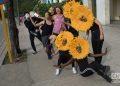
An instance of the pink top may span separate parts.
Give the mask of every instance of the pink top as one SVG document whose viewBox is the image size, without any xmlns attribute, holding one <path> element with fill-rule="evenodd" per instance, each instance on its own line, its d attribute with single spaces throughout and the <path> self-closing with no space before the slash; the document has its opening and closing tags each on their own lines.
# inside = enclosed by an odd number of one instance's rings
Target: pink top
<svg viewBox="0 0 120 86">
<path fill-rule="evenodd" d="M 61 14 L 57 14 L 53 16 L 54 22 L 53 33 L 57 33 L 58 34 L 62 31 L 66 29 L 64 22 L 64 16 L 62 14 L 60 15 Z"/>
</svg>

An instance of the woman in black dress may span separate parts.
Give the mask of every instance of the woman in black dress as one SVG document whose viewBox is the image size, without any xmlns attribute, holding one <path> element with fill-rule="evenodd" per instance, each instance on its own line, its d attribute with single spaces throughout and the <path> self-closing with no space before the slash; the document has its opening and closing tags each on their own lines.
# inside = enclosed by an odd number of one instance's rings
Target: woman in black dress
<svg viewBox="0 0 120 86">
<path fill-rule="evenodd" d="M 45 19 L 42 21 L 36 24 L 35 25 L 35 21 L 34 23 L 31 17 L 30 20 L 31 18 L 31 21 L 35 27 L 36 27 L 40 26 L 38 27 L 43 26 L 41 27 L 42 33 L 42 41 L 43 45 L 45 48 L 46 52 L 48 56 L 48 59 L 52 59 L 52 54 L 51 56 L 52 52 L 51 49 L 52 51 L 52 45 L 50 43 L 49 37 L 52 33 L 53 27 L 53 23 L 51 19 L 51 14 L 48 12 L 46 12 L 45 15 Z"/>
<path fill-rule="evenodd" d="M 103 28 L 100 22 L 96 19 L 95 20 L 92 27 L 91 27 L 89 31 L 87 31 L 87 35 L 89 36 L 89 32 L 91 31 L 91 37 L 93 52 L 94 54 L 98 54 L 102 53 L 102 48 L 104 40 L 104 37 Z M 98 56 L 100 57 L 95 57 L 95 61 L 98 61 L 96 62 L 101 63 L 102 60 L 102 56 Z"/>
<path fill-rule="evenodd" d="M 57 66 L 61 66 L 59 65 L 64 64 L 72 58 L 72 55 L 70 55 L 68 49 L 67 51 L 63 51 L 59 50 L 59 57 Z M 70 25 L 71 22 L 68 18 L 65 24 L 66 26 L 66 30 L 72 33 L 74 37 L 75 37 L 79 36 L 79 32 L 77 31 Z M 72 70 L 73 74 L 76 74 L 77 72 L 75 66 L 75 62 L 73 60 L 72 65 Z M 57 68 L 56 71 L 56 75 L 59 75 L 60 73 L 61 68 Z"/>
</svg>

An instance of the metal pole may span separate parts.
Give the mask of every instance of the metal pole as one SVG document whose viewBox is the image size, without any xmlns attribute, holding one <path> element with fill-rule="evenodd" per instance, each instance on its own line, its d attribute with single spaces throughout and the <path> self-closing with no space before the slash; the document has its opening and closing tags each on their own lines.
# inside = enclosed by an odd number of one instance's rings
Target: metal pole
<svg viewBox="0 0 120 86">
<path fill-rule="evenodd" d="M 4 35 L 6 43 L 7 50 L 8 50 L 9 61 L 12 65 L 13 62 L 13 59 L 11 51 L 10 42 L 8 33 L 6 21 L 4 12 L 3 7 L 3 5 L 0 5 L 1 12 L 3 25 L 4 29 Z"/>
</svg>

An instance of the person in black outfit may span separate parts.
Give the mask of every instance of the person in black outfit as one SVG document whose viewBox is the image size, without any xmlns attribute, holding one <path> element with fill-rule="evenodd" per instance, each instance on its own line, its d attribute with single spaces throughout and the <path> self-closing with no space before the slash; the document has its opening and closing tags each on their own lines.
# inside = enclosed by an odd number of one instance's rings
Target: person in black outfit
<svg viewBox="0 0 120 86">
<path fill-rule="evenodd" d="M 69 53 L 68 49 L 67 51 L 63 51 L 59 50 L 59 56 L 57 66 L 61 66 L 59 65 L 64 64 L 69 61 L 72 57 Z M 76 74 L 78 72 L 76 70 L 74 60 L 72 63 L 72 70 L 73 74 Z M 58 67 L 56 70 L 56 75 L 59 75 L 61 71 L 61 68 Z"/>
<path fill-rule="evenodd" d="M 71 54 L 70 56 L 68 49 L 67 51 L 63 51 L 59 50 L 59 57 L 58 61 L 57 66 L 61 66 L 59 65 L 64 64 L 72 58 Z M 79 32 L 77 31 L 70 25 L 71 22 L 68 18 L 65 24 L 67 32 L 68 31 L 72 33 L 74 37 L 75 37 L 79 36 Z M 73 74 L 76 74 L 77 72 L 75 66 L 75 62 L 73 60 L 72 64 L 72 68 Z M 56 75 L 59 75 L 60 74 L 60 70 L 62 69 L 58 68 L 56 70 Z"/>
<path fill-rule="evenodd" d="M 61 66 L 57 66 L 55 67 L 63 68 L 68 65 L 72 63 L 74 61 L 76 61 L 79 67 L 80 73 L 83 77 L 87 77 L 93 75 L 95 73 L 96 73 L 102 77 L 107 81 L 110 83 L 112 82 L 112 79 L 109 77 L 108 72 L 110 71 L 110 67 L 109 66 L 105 66 L 101 64 L 96 61 L 92 61 L 91 63 L 88 63 L 88 58 L 87 57 L 83 59 L 74 59 L 72 57 L 69 61 L 64 64 L 59 65 Z M 99 54 L 91 54 L 91 53 L 87 56 L 95 57 L 102 56 L 107 54 L 107 49 L 106 49 L 105 53 Z"/>
<path fill-rule="evenodd" d="M 79 36 L 79 32 L 72 27 L 71 24 L 71 20 L 69 19 L 67 19 L 65 24 L 66 26 L 67 31 L 71 32 L 72 33 L 74 37 L 78 37 Z"/>
<path fill-rule="evenodd" d="M 41 39 L 41 35 L 39 29 L 38 28 L 40 27 L 34 27 L 34 26 L 30 20 L 29 17 L 29 13 L 27 13 L 29 12 L 25 13 L 25 19 L 24 23 L 27 28 L 28 28 L 30 39 L 31 45 L 34 51 L 33 54 L 36 54 L 37 52 L 34 41 L 35 37 L 39 39 L 41 42 L 42 40 Z M 32 17 L 32 19 L 36 22 L 38 22 L 43 21 L 41 20 L 36 17 Z"/>
<path fill-rule="evenodd" d="M 50 43 L 50 39 L 49 38 L 52 33 L 53 27 L 53 23 L 51 19 L 51 14 L 48 12 L 46 12 L 45 15 L 45 19 L 44 20 L 40 22 L 35 24 L 35 22 L 31 19 L 33 18 L 30 18 L 32 23 L 35 27 L 42 26 L 41 28 L 42 32 L 42 41 L 43 45 L 45 48 L 46 52 L 48 56 L 48 59 L 52 59 L 52 55 L 51 57 L 52 51 L 52 45 Z"/>
<path fill-rule="evenodd" d="M 94 54 L 98 54 L 102 53 L 102 48 L 104 40 L 104 37 L 103 30 L 102 26 L 98 20 L 96 19 L 93 24 L 93 25 L 87 33 L 89 36 L 89 31 L 91 31 L 91 35 L 92 39 L 91 37 L 92 45 L 92 46 Z M 102 56 L 98 56 L 100 57 L 96 57 L 95 60 L 96 61 L 99 63 L 101 63 L 102 59 Z"/>
</svg>

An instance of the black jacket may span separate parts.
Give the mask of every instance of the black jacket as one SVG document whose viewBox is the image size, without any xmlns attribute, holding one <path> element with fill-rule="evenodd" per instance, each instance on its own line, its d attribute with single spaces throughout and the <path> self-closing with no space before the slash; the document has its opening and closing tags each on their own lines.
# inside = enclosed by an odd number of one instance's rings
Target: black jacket
<svg viewBox="0 0 120 86">
<path fill-rule="evenodd" d="M 26 27 L 27 27 L 29 31 L 35 32 L 35 29 L 38 29 L 40 27 L 35 27 L 32 23 L 30 19 L 29 20 L 25 20 L 24 23 Z M 39 19 L 35 17 L 32 17 L 33 21 L 35 22 L 36 21 L 38 23 L 42 21 L 42 19 Z"/>
</svg>

